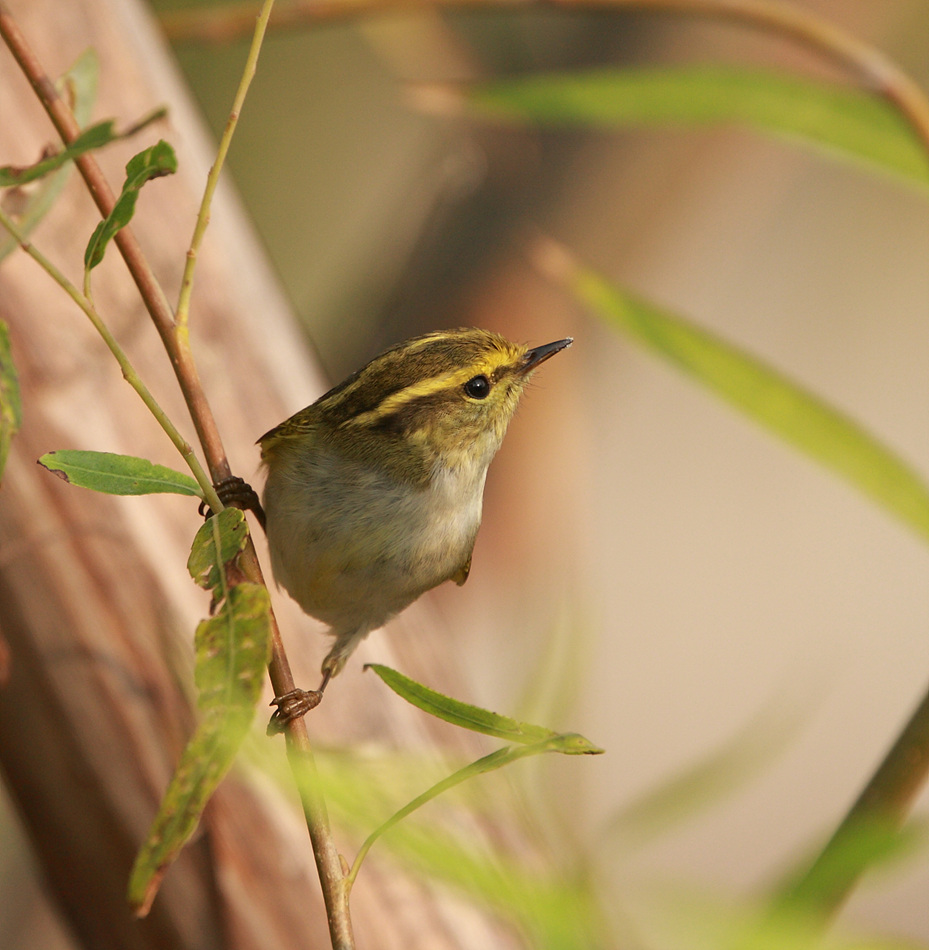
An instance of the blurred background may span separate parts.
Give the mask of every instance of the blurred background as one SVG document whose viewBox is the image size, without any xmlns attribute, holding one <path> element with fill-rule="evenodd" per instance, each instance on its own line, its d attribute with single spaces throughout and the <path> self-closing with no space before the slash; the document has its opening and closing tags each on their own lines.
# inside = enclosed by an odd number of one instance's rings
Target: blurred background
<svg viewBox="0 0 929 950">
<path fill-rule="evenodd" d="M 467 586 L 440 588 L 411 610 L 410 628 L 372 635 L 345 677 L 360 677 L 361 662 L 380 658 L 379 641 L 409 636 L 413 648 L 441 653 L 463 679 L 463 699 L 585 734 L 608 751 L 596 759 L 545 761 L 534 779 L 543 807 L 610 880 L 619 910 L 645 941 L 662 939 L 648 905 L 669 886 L 705 891 L 720 901 L 748 899 L 821 845 L 856 796 L 920 698 L 929 678 L 929 610 L 925 545 L 842 484 L 586 313 L 534 269 L 525 248 L 540 229 L 622 284 L 751 350 L 862 422 L 929 475 L 929 232 L 925 199 L 899 184 L 743 130 L 535 131 L 425 112 L 420 85 L 601 65 L 728 62 L 781 67 L 816 76 L 833 76 L 813 55 L 783 40 L 731 25 L 672 15 L 451 12 L 401 15 L 272 32 L 230 156 L 230 174 L 327 378 L 334 383 L 390 343 L 430 329 L 476 324 L 535 345 L 571 334 L 576 344 L 537 375 L 488 478 L 484 523 Z M 603 830 L 642 795 L 736 740 L 751 778 L 720 791 L 715 803 L 641 848 L 609 838 Z M 865 879 L 841 916 L 843 928 L 929 942 L 929 848 L 891 870 Z M 925 87 L 929 86 L 929 6 L 922 0 L 805 0 L 800 4 L 887 51 Z M 165 17 L 176 60 L 213 130 L 222 129 L 245 54 L 247 37 L 214 44 L 184 36 L 179 4 L 162 2 L 153 11 Z M 255 477 L 258 454 L 247 444 L 229 447 L 238 474 Z M 293 412 L 320 395 L 295 379 Z"/>
</svg>

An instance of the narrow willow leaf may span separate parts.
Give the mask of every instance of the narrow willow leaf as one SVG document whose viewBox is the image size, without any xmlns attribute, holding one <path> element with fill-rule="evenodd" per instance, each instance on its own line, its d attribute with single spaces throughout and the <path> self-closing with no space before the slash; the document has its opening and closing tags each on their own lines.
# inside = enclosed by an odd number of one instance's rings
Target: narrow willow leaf
<svg viewBox="0 0 929 950">
<path fill-rule="evenodd" d="M 0 166 L 0 187 L 22 186 L 49 175 L 74 159 L 88 152 L 99 149 L 135 134 L 143 128 L 164 116 L 167 110 L 158 108 L 125 131 L 116 131 L 114 119 L 104 120 L 85 129 L 66 147 L 29 166 Z M 168 174 L 176 170 L 176 166 L 170 171 L 163 171 L 158 174 Z M 151 148 L 156 149 L 160 146 L 167 146 L 162 142 Z"/>
<path fill-rule="evenodd" d="M 875 94 L 805 79 L 783 73 L 714 65 L 626 70 L 601 70 L 581 73 L 533 76 L 478 85 L 465 93 L 471 109 L 490 118 L 527 121 L 543 125 L 566 125 L 613 128 L 670 125 L 745 124 L 763 132 L 827 150 L 838 156 L 863 162 L 924 188 L 929 184 L 929 163 L 916 136 L 892 105 Z"/>
<path fill-rule="evenodd" d="M 926 824 L 914 823 L 900 829 L 893 820 L 874 818 L 851 826 L 832 840 L 812 867 L 806 866 L 792 875 L 776 896 L 772 906 L 780 912 L 788 915 L 832 912 L 851 889 L 855 881 L 866 871 L 895 862 L 919 851 L 926 842 Z"/>
<path fill-rule="evenodd" d="M 134 214 L 136 202 L 141 189 L 149 180 L 174 173 L 177 169 L 177 160 L 173 149 L 166 141 L 161 141 L 134 156 L 126 166 L 126 178 L 121 193 L 109 215 L 94 230 L 85 253 L 85 269 L 91 270 L 102 261 L 109 241 L 124 227 L 129 223 Z"/>
<path fill-rule="evenodd" d="M 101 492 L 119 495 L 139 495 L 155 493 L 175 493 L 189 496 L 202 497 L 201 486 L 190 476 L 140 458 L 111 453 L 76 450 L 60 450 L 47 453 L 38 460 L 39 464 L 69 483 Z"/>
<path fill-rule="evenodd" d="M 469 764 L 432 786 L 395 813 L 377 828 L 364 842 L 349 876 L 350 881 L 354 879 L 362 862 L 375 841 L 403 819 L 446 791 L 474 777 L 503 767 L 522 758 L 549 752 L 559 752 L 565 754 L 601 754 L 604 750 L 595 747 L 584 738 L 576 734 L 554 735 L 539 742 L 502 748 Z"/>
<path fill-rule="evenodd" d="M 527 935 L 526 945 L 543 950 L 576 950 L 616 946 L 616 940 L 610 936 L 601 901 L 595 896 L 591 874 L 575 873 L 567 865 L 554 871 L 519 861 L 501 851 L 488 853 L 487 848 L 460 841 L 438 828 L 413 824 L 404 827 L 404 833 L 391 836 L 388 846 L 395 856 L 417 870 L 428 881 L 442 881 L 467 896 L 487 904 L 503 917 L 520 927 Z M 689 946 L 681 940 L 677 946 Z"/>
<path fill-rule="evenodd" d="M 17 374 L 12 358 L 11 346 L 8 325 L 0 319 L 0 477 L 2 477 L 12 440 L 21 426 L 22 416 L 20 393 Z"/>
<path fill-rule="evenodd" d="M 429 688 L 388 667 L 378 664 L 367 664 L 364 669 L 371 669 L 395 692 L 411 704 L 436 717 L 467 729 L 511 741 L 526 744 L 559 740 L 562 746 L 558 751 L 570 754 L 597 754 L 603 751 L 576 734 L 560 734 L 545 728 L 521 722 L 451 698 Z"/>
<path fill-rule="evenodd" d="M 70 104 L 79 127 L 83 129 L 90 120 L 93 105 L 96 100 L 99 71 L 99 62 L 95 51 L 90 47 L 82 53 L 71 67 L 55 83 L 56 89 Z M 24 189 L 16 213 L 18 227 L 22 236 L 28 236 L 53 205 L 69 177 L 73 166 L 69 164 L 48 175 L 38 186 L 31 189 Z M 18 241 L 11 236 L 6 240 L 0 241 L 0 262 L 18 247 Z"/>
<path fill-rule="evenodd" d="M 196 659 L 195 678 L 199 693 L 200 723 L 184 751 L 130 877 L 128 899 L 139 916 L 147 914 L 165 872 L 196 827 L 206 803 L 231 764 L 249 728 L 261 690 L 270 648 L 270 600 L 266 587 L 245 583 L 232 587 L 219 613 L 200 623 L 196 633 Z"/>
<path fill-rule="evenodd" d="M 622 291 L 593 270 L 575 264 L 560 248 L 548 255 L 558 262 L 548 268 L 557 272 L 579 298 L 623 332 L 671 362 L 764 427 L 837 474 L 921 536 L 929 541 L 929 488 L 917 472 L 859 424 L 768 365 L 708 331 Z"/>
<path fill-rule="evenodd" d="M 76 157 L 109 144 L 118 138 L 113 120 L 105 120 L 94 125 L 85 130 L 67 147 L 32 165 L 23 167 L 7 166 L 0 168 L 0 187 L 20 186 L 48 175 Z"/>
<path fill-rule="evenodd" d="M 236 508 L 229 507 L 210 518 L 201 526 L 195 537 L 187 565 L 190 575 L 198 585 L 206 589 L 215 589 L 221 586 L 220 574 L 223 565 L 228 564 L 245 546 L 248 536 L 244 513 Z"/>
<path fill-rule="evenodd" d="M 89 122 L 93 105 L 96 100 L 99 77 L 99 58 L 94 47 L 89 47 L 80 54 L 71 67 L 56 80 L 56 89 L 69 103 L 75 118 L 82 128 Z"/>
</svg>

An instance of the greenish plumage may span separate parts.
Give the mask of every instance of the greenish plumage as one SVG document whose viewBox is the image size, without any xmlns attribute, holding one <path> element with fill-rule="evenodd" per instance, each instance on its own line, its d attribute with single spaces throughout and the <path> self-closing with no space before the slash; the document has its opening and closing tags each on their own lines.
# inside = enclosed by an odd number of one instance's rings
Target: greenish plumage
<svg viewBox="0 0 929 950">
<path fill-rule="evenodd" d="M 259 439 L 268 475 L 263 498 L 274 576 L 307 613 L 328 624 L 336 641 L 323 663 L 324 682 L 339 672 L 358 642 L 432 587 L 450 579 L 463 584 L 470 570 L 471 554 L 481 519 L 483 489 L 488 466 L 500 444 L 530 375 L 539 364 L 570 344 L 570 339 L 532 349 L 511 343 L 495 333 L 471 328 L 427 334 L 391 347 L 317 400 Z"/>
</svg>

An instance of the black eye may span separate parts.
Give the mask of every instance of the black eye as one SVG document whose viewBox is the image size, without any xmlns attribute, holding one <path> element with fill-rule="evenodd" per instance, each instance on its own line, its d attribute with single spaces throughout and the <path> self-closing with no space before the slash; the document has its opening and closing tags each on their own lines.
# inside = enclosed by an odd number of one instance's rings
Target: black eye
<svg viewBox="0 0 929 950">
<path fill-rule="evenodd" d="M 491 387 L 489 380 L 484 374 L 473 377 L 464 384 L 464 391 L 470 397 L 476 399 L 482 399 L 486 398 L 490 391 Z"/>
</svg>

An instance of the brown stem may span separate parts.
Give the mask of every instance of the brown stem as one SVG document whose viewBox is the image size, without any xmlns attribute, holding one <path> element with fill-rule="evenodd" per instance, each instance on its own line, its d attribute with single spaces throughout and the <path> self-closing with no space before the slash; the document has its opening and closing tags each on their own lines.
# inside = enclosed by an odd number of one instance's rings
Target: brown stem
<svg viewBox="0 0 929 950">
<path fill-rule="evenodd" d="M 193 420 L 214 484 L 230 476 L 231 472 L 216 424 L 201 384 L 185 334 L 178 334 L 173 312 L 132 231 L 127 226 L 116 235 L 115 242 L 135 282 L 166 349 Z M 314 782 L 315 764 L 304 720 L 296 718 L 287 725 L 287 753 L 300 788 L 301 800 L 311 840 L 329 918 L 333 948 L 349 950 L 354 946 L 342 863 L 331 834 L 326 806 Z M 62 99 L 7 8 L 0 3 L 0 34 L 65 144 L 72 142 L 81 131 L 67 103 Z M 102 216 L 110 214 L 115 198 L 92 153 L 77 158 L 77 167 Z M 271 615 L 272 646 L 269 675 L 276 696 L 295 690 L 295 683 L 273 611 Z M 250 539 L 240 561 L 244 573 L 253 582 L 265 584 L 255 550 Z"/>
<path fill-rule="evenodd" d="M 270 21 L 270 28 L 283 28 L 400 11 L 432 10 L 436 7 L 470 11 L 505 9 L 531 10 L 553 8 L 568 11 L 638 9 L 655 12 L 672 12 L 740 22 L 752 28 L 777 32 L 813 49 L 828 59 L 850 70 L 887 98 L 900 110 L 929 151 L 929 106 L 919 86 L 878 50 L 811 12 L 777 0 L 365 0 L 291 0 L 278 5 Z M 170 40 L 181 41 L 227 42 L 253 29 L 257 7 L 253 1 L 214 7 L 199 7 L 162 14 L 161 22 Z"/>
<path fill-rule="evenodd" d="M 476 10 L 507 8 L 556 8 L 566 10 L 638 9 L 684 13 L 742 22 L 749 26 L 778 32 L 814 50 L 853 73 L 884 96 L 899 110 L 929 153 L 929 104 L 918 86 L 878 50 L 805 10 L 772 0 L 534 0 L 386 0 L 314 0 L 308 3 L 294 0 L 272 17 L 272 26 L 336 20 L 352 16 L 441 7 Z M 875 817 L 901 824 L 929 770 L 929 700 L 927 696 L 819 858 L 792 893 L 807 894 L 816 873 L 857 828 Z M 173 328 L 173 315 L 128 230 L 116 239 L 149 308 L 164 338 L 201 437 L 211 469 L 216 480 L 229 474 L 218 435 L 206 430 L 214 428 L 205 404 L 189 395 L 185 380 L 202 396 L 189 356 L 181 352 L 168 328 Z M 255 5 L 250 3 L 224 8 L 164 17 L 165 30 L 175 39 L 223 40 L 238 35 L 254 23 Z M 318 840 L 313 827 L 320 817 L 328 833 L 324 803 L 312 792 L 304 801 L 331 922 L 344 906 L 347 929 L 340 944 L 333 929 L 334 946 L 352 946 L 343 874 L 330 835 Z M 270 670 L 276 693 L 284 693 L 294 686 L 275 626 L 275 651 Z M 44 104 L 48 96 L 61 103 L 41 69 L 31 71 L 10 46 Z M 89 155 L 77 161 L 93 196 L 104 213 L 100 178 L 86 173 L 84 165 L 97 167 Z M 288 747 L 301 754 L 306 733 L 300 720 L 289 726 Z M 853 885 L 856 876 L 851 876 L 819 910 L 837 909 Z M 45 106 L 66 142 L 74 136 L 77 127 L 59 124 L 50 105 Z M 71 115 L 62 102 L 58 111 Z M 333 888 L 326 891 L 327 876 Z"/>
<path fill-rule="evenodd" d="M 115 241 L 165 346 L 189 409 L 214 483 L 229 477 L 231 473 L 214 419 L 207 403 L 189 348 L 183 344 L 176 333 L 174 316 L 168 301 L 131 229 L 127 226 L 117 233 Z M 4 7 L 0 7 L 0 33 L 63 141 L 68 145 L 80 134 L 80 128 L 69 106 L 59 94 L 11 15 Z M 92 152 L 77 157 L 75 163 L 101 215 L 106 218 L 115 203 L 115 198 Z"/>
</svg>

